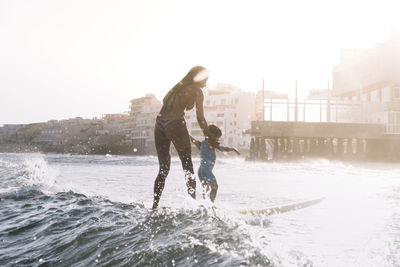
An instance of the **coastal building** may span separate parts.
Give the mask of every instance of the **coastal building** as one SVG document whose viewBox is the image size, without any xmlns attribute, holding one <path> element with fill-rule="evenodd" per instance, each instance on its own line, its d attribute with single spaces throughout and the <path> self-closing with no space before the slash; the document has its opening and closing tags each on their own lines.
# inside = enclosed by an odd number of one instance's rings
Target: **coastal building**
<svg viewBox="0 0 400 267">
<path fill-rule="evenodd" d="M 129 114 L 121 113 L 117 113 L 113 114 L 104 114 L 102 117 L 102 125 L 101 129 L 97 130 L 96 129 L 96 134 L 99 135 L 118 135 L 125 136 L 130 133 L 131 130 L 133 126 L 132 119 L 131 119 Z"/>
<path fill-rule="evenodd" d="M 98 119 L 84 119 L 80 117 L 63 120 L 52 120 L 45 123 L 35 124 L 31 124 L 19 131 L 20 135 L 24 137 L 25 143 L 35 146 L 46 152 L 72 152 L 87 153 L 91 145 L 91 141 L 96 132 L 99 127 Z"/>
<path fill-rule="evenodd" d="M 391 38 L 387 42 L 376 45 L 374 49 L 342 49 L 341 63 L 333 69 L 333 84 L 332 95 L 340 98 L 341 100 L 350 101 L 358 104 L 357 115 L 357 122 L 364 123 L 381 123 L 385 124 L 387 134 L 400 134 L 400 32 L 393 31 Z"/>
<path fill-rule="evenodd" d="M 208 123 L 213 123 L 221 129 L 223 134 L 220 141 L 225 145 L 237 147 L 239 149 L 248 149 L 250 144 L 250 137 L 243 132 L 251 127 L 251 122 L 255 117 L 255 93 L 243 92 L 238 88 L 230 84 L 218 84 L 215 89 L 204 89 L 204 112 Z M 194 109 L 186 113 L 185 117 L 189 133 L 194 137 L 202 140 L 204 137 L 200 128 L 197 122 L 195 107 Z"/>
<path fill-rule="evenodd" d="M 132 119 L 132 126 L 130 134 L 130 138 L 132 141 L 133 152 L 142 153 L 155 152 L 154 137 L 154 127 L 156 118 L 162 106 L 161 102 L 156 98 L 154 94 L 147 94 L 143 97 L 134 99 L 130 101 L 130 116 Z"/>
<path fill-rule="evenodd" d="M 40 134 L 39 134 L 33 139 L 33 143 L 34 143 L 41 146 L 47 146 L 51 147 L 64 145 L 62 144 L 66 141 L 64 141 L 65 129 L 58 120 L 52 120 L 50 121 L 49 121 L 40 128 Z"/>
<path fill-rule="evenodd" d="M 96 131 L 99 127 L 100 122 L 99 120 L 85 119 L 80 117 L 70 118 L 72 119 L 60 120 L 59 123 L 63 131 L 63 142 L 69 144 L 74 144 L 81 143 L 82 141 L 87 139 L 94 135 Z"/>
<path fill-rule="evenodd" d="M 18 138 L 18 130 L 23 128 L 27 125 L 23 124 L 6 124 L 1 127 L 0 128 L 0 144 L 11 143 L 17 142 Z"/>
<path fill-rule="evenodd" d="M 332 98 L 331 94 L 331 90 L 325 89 L 312 89 L 308 91 L 308 94 L 307 99 L 310 100 L 327 100 Z"/>
</svg>

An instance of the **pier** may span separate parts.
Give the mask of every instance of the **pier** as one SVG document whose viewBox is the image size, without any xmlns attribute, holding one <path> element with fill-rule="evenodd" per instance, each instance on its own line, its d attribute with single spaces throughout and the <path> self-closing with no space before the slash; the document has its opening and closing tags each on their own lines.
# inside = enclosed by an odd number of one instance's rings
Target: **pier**
<svg viewBox="0 0 400 267">
<path fill-rule="evenodd" d="M 284 160 L 297 159 L 307 157 L 321 157 L 333 159 L 398 161 L 400 153 L 400 135 L 387 134 L 385 125 L 381 124 L 346 123 L 326 122 L 304 122 L 282 121 L 253 121 L 251 125 L 251 129 L 250 133 L 252 137 L 250 148 L 249 160 Z"/>
</svg>

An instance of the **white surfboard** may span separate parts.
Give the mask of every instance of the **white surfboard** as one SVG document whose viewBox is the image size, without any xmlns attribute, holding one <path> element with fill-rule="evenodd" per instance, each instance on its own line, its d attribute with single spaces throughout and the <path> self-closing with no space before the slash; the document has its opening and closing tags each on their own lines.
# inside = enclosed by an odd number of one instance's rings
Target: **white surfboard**
<svg viewBox="0 0 400 267">
<path fill-rule="evenodd" d="M 248 209 L 238 210 L 239 213 L 246 215 L 246 214 L 257 215 L 269 215 L 288 212 L 304 208 L 320 203 L 321 201 L 325 199 L 326 198 L 317 198 L 319 199 L 314 199 L 306 201 L 292 203 L 280 206 L 269 207 L 264 209 Z"/>
</svg>

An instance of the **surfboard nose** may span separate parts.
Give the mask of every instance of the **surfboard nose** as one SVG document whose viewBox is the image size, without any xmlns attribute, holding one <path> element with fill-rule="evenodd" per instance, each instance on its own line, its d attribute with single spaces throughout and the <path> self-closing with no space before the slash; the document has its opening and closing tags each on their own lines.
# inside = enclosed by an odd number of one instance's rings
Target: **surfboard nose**
<svg viewBox="0 0 400 267">
<path fill-rule="evenodd" d="M 323 198 L 319 198 L 305 201 L 292 203 L 285 205 L 276 206 L 270 207 L 263 209 L 246 209 L 238 210 L 239 213 L 244 215 L 248 214 L 255 215 L 269 215 L 283 213 L 300 209 L 308 207 L 319 203 L 325 199 L 325 197 L 321 197 Z"/>
</svg>

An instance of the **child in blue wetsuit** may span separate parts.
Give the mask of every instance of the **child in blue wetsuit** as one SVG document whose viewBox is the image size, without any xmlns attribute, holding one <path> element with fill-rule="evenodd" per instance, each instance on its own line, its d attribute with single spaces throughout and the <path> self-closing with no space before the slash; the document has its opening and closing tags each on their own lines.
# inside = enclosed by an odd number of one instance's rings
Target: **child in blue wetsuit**
<svg viewBox="0 0 400 267">
<path fill-rule="evenodd" d="M 240 155 L 240 153 L 234 148 L 221 146 L 218 141 L 222 134 L 221 130 L 215 125 L 212 124 L 208 126 L 208 138 L 201 142 L 197 140 L 190 136 L 191 141 L 195 144 L 198 149 L 200 149 L 200 166 L 198 172 L 198 176 L 202 184 L 204 191 L 203 197 L 205 198 L 205 193 L 210 191 L 210 198 L 213 203 L 215 200 L 218 188 L 218 185 L 215 177 L 212 171 L 215 164 L 216 159 L 216 155 L 215 150 L 224 151 L 233 151 Z"/>
</svg>

